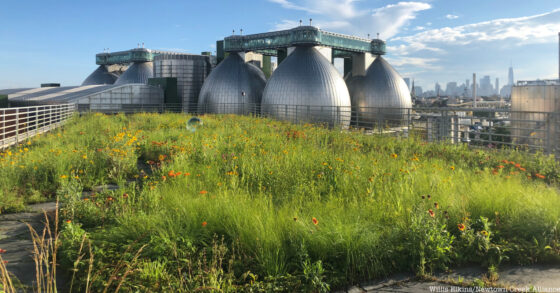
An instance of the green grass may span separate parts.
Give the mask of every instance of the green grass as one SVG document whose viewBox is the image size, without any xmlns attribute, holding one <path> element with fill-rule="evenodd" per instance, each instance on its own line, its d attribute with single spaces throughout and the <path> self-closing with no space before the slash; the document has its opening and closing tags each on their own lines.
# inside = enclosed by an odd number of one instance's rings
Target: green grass
<svg viewBox="0 0 560 293">
<path fill-rule="evenodd" d="M 62 215 L 72 222 L 63 224 L 61 253 L 64 267 L 78 267 L 78 286 L 86 286 L 90 253 L 82 253 L 81 262 L 75 263 L 83 236 L 92 242 L 93 288 L 116 287 L 118 282 L 107 283 L 114 277 L 126 280 L 120 289 L 133 290 L 191 291 L 197 289 L 210 291 L 323 291 L 404 271 L 425 275 L 437 269 L 473 263 L 494 268 L 504 262 L 517 263 L 558 262 L 560 253 L 559 232 L 560 200 L 557 188 L 560 169 L 554 158 L 517 151 L 483 151 L 445 144 L 428 144 L 414 138 L 402 139 L 326 129 L 309 125 L 295 125 L 259 118 L 231 116 L 203 116 L 204 123 L 195 133 L 184 129 L 189 116 L 177 114 L 154 115 L 150 114 L 105 116 L 97 114 L 75 118 L 62 130 L 53 132 L 3 154 L 0 160 L 0 208 L 4 211 L 17 210 L 28 202 L 43 200 L 57 194 L 67 203 Z M 101 192 L 83 199 L 81 191 L 105 183 L 118 183 L 121 190 Z M 151 164 L 151 174 L 140 173 L 138 163 Z M 460 232 L 458 224 L 466 225 Z"/>
</svg>

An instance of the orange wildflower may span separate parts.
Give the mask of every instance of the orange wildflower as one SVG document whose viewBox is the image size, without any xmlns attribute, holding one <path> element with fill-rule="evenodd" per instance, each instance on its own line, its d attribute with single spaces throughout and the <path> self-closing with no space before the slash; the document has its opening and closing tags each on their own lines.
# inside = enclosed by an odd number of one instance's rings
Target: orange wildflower
<svg viewBox="0 0 560 293">
<path fill-rule="evenodd" d="M 312 219 L 312 221 L 314 225 L 318 225 L 319 222 L 318 221 L 314 216 Z"/>
<path fill-rule="evenodd" d="M 185 176 L 190 176 L 191 174 L 187 172 L 186 172 L 182 175 Z"/>
<path fill-rule="evenodd" d="M 178 175 L 173 171 L 175 170 L 172 170 L 168 172 L 168 175 L 170 178 L 175 177 Z"/>
<path fill-rule="evenodd" d="M 164 174 L 162 177 L 163 182 L 164 180 L 165 182 L 167 178 Z"/>
<path fill-rule="evenodd" d="M 113 201 L 113 198 L 109 196 L 108 198 L 107 196 L 107 201 Z"/>
<path fill-rule="evenodd" d="M 516 169 L 517 168 L 521 168 L 521 166 L 518 162 L 517 164 L 515 164 Z"/>
<path fill-rule="evenodd" d="M 503 165 L 499 165 L 498 167 L 499 169 L 503 169 L 505 167 Z"/>
<path fill-rule="evenodd" d="M 435 214 L 432 209 L 429 209 L 428 212 L 431 217 L 435 217 Z"/>
<path fill-rule="evenodd" d="M 123 193 L 123 198 L 128 198 L 128 194 L 127 193 Z"/>
<path fill-rule="evenodd" d="M 207 223 L 206 221 L 203 221 L 201 225 L 203 226 L 201 227 L 206 227 Z"/>
<path fill-rule="evenodd" d="M 201 194 L 206 194 L 209 192 L 205 190 L 202 190 L 198 193 Z"/>
<path fill-rule="evenodd" d="M 545 179 L 547 177 L 541 174 L 537 173 L 536 175 L 535 173 L 535 177 L 542 179 Z"/>
<path fill-rule="evenodd" d="M 458 223 L 458 228 L 460 231 L 464 231 L 465 229 L 466 228 L 464 224 L 460 223 L 459 225 Z"/>
<path fill-rule="evenodd" d="M 451 166 L 450 168 L 453 172 L 455 170 L 455 166 Z"/>
<path fill-rule="evenodd" d="M 391 156 L 393 158 L 397 158 L 398 156 L 396 153 L 392 153 Z"/>
<path fill-rule="evenodd" d="M 436 201 L 434 204 L 434 207 L 437 209 L 439 209 L 439 205 Z"/>
<path fill-rule="evenodd" d="M 66 223 L 70 224 L 72 221 L 68 219 L 67 221 L 66 219 Z"/>
<path fill-rule="evenodd" d="M 519 168 L 520 171 L 526 171 L 526 169 L 524 168 Z"/>
</svg>

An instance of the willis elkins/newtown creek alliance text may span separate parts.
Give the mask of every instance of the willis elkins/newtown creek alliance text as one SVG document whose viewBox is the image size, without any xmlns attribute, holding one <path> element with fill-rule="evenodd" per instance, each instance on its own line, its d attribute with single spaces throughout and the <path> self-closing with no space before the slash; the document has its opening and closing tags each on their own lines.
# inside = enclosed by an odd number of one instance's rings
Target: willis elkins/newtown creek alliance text
<svg viewBox="0 0 560 293">
<path fill-rule="evenodd" d="M 514 287 L 506 288 L 484 287 L 470 287 L 448 286 L 429 286 L 430 292 L 437 292 L 435 293 L 442 292 L 560 292 L 560 288 L 531 287 L 520 287 L 518 288 Z"/>
</svg>

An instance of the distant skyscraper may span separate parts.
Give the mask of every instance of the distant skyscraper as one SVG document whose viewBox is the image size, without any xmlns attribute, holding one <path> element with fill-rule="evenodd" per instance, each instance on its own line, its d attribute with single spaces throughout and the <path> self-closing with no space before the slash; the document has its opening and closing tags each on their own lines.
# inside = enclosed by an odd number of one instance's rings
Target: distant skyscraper
<svg viewBox="0 0 560 293">
<path fill-rule="evenodd" d="M 403 78 L 403 79 L 407 85 L 409 89 L 410 91 L 411 89 L 411 83 L 410 78 Z"/>
<path fill-rule="evenodd" d="M 514 86 L 514 79 L 513 72 L 513 68 L 514 67 L 510 66 L 508 72 L 508 84 L 504 86 L 503 86 L 499 93 L 500 96 L 502 97 L 506 97 L 506 98 L 511 96 L 512 87 Z"/>
<path fill-rule="evenodd" d="M 446 95 L 450 96 L 454 96 L 458 95 L 457 84 L 457 82 L 448 82 L 446 86 Z"/>
<path fill-rule="evenodd" d="M 440 95 L 441 87 L 439 84 L 439 83 L 436 82 L 435 87 L 435 92 L 438 97 Z"/>
<path fill-rule="evenodd" d="M 470 88 L 470 79 L 466 79 L 465 84 L 466 88 Z"/>
<path fill-rule="evenodd" d="M 415 96 L 421 96 L 423 94 L 423 90 L 421 86 L 414 86 L 414 90 Z"/>
<path fill-rule="evenodd" d="M 480 88 L 479 86 L 480 91 L 478 95 L 481 96 L 491 96 L 493 93 L 493 87 L 491 83 L 490 76 L 487 75 L 480 79 Z"/>
<path fill-rule="evenodd" d="M 498 95 L 500 94 L 499 79 L 500 78 L 496 78 L 495 83 L 495 88 L 494 93 Z"/>
<path fill-rule="evenodd" d="M 508 85 L 513 86 L 514 84 L 514 78 L 513 67 L 510 66 L 508 73 Z"/>
</svg>

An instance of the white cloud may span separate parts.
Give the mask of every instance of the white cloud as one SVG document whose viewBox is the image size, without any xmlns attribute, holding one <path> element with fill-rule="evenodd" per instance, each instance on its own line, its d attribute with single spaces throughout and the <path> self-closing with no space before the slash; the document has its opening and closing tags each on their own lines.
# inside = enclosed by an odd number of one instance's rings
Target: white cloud
<svg viewBox="0 0 560 293">
<path fill-rule="evenodd" d="M 414 72 L 418 81 L 431 79 L 443 82 L 457 80 L 461 81 L 472 76 L 472 72 L 499 78 L 503 82 L 507 73 L 507 66 L 511 58 L 523 58 L 518 61 L 516 72 L 520 78 L 546 78 L 554 68 L 547 62 L 556 52 L 541 51 L 537 48 L 549 47 L 558 40 L 557 34 L 560 29 L 560 8 L 546 13 L 522 17 L 497 19 L 457 26 L 452 26 L 418 31 L 407 36 L 401 36 L 393 38 L 388 42 L 387 50 L 391 61 L 401 72 Z M 527 52 L 541 52 L 528 57 Z M 525 48 L 531 44 L 531 51 Z"/>
<path fill-rule="evenodd" d="M 455 19 L 459 18 L 459 16 L 451 14 L 447 14 L 445 17 L 448 19 Z"/>
<path fill-rule="evenodd" d="M 302 10 L 306 10 L 305 8 L 298 6 L 289 1 L 285 0 L 268 0 L 268 1 L 279 4 L 283 7 L 289 9 Z"/>
<path fill-rule="evenodd" d="M 411 20 L 415 18 L 417 13 L 424 10 L 430 9 L 431 5 L 421 2 L 401 2 L 385 6 L 374 10 L 371 18 L 372 26 L 378 28 L 384 39 L 390 38 L 398 33 L 400 28 L 406 25 Z"/>
<path fill-rule="evenodd" d="M 268 0 L 268 1 L 279 4 L 284 8 L 288 9 L 301 10 L 306 11 L 312 14 L 326 15 L 333 16 L 340 16 L 346 18 L 351 18 L 356 16 L 360 13 L 355 9 L 355 5 L 353 3 L 358 0 L 300 0 L 297 4 L 291 1 L 285 0 Z"/>
<path fill-rule="evenodd" d="M 316 16 L 317 19 L 314 19 L 313 24 L 325 29 L 364 37 L 368 34 L 373 35 L 380 33 L 381 38 L 386 39 L 395 35 L 408 24 L 410 20 L 414 19 L 419 12 L 431 8 L 430 4 L 422 2 L 400 2 L 379 8 L 371 9 L 364 9 L 358 6 L 359 0 L 301 0 L 297 1 L 279 0 L 268 0 L 268 1 L 279 4 L 284 8 L 307 11 L 311 15 Z M 284 20 L 275 25 L 275 29 L 283 29 L 292 28 L 299 25 L 298 20 Z"/>
<path fill-rule="evenodd" d="M 403 41 L 409 44 L 420 43 L 427 45 L 432 44 L 467 45 L 477 42 L 484 42 L 509 40 L 516 41 L 512 44 L 519 45 L 535 43 L 542 43 L 555 42 L 557 33 L 560 29 L 560 8 L 547 13 L 526 17 L 498 19 L 482 22 L 453 27 L 446 27 L 424 31 L 411 36 L 399 37 L 392 39 L 392 41 Z"/>
<path fill-rule="evenodd" d="M 182 48 L 157 48 L 157 50 L 172 52 L 188 53 L 187 52 L 187 50 Z"/>
<path fill-rule="evenodd" d="M 280 30 L 285 30 L 293 28 L 297 26 L 299 26 L 299 22 L 294 20 L 283 20 L 279 23 L 276 23 L 273 29 L 271 30 L 275 31 Z"/>
<path fill-rule="evenodd" d="M 438 58 L 433 58 L 411 57 L 405 57 L 394 56 L 385 58 L 389 61 L 389 63 L 396 67 L 405 66 L 411 66 L 421 68 L 427 70 L 442 70 L 443 68 L 436 63 L 440 62 Z"/>
</svg>

